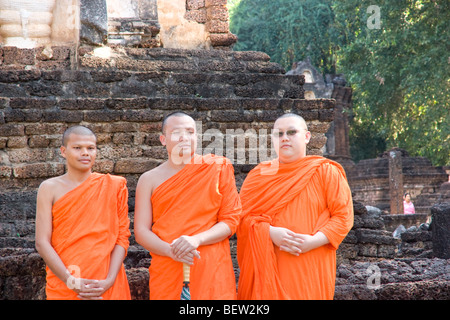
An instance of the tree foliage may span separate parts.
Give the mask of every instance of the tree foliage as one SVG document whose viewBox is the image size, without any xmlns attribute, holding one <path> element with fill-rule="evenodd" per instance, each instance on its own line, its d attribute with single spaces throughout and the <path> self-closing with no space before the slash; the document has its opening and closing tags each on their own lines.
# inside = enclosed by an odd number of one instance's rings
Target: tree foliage
<svg viewBox="0 0 450 320">
<path fill-rule="evenodd" d="M 332 0 L 305 0 L 301 1 L 295 0 L 242 0 L 231 9 L 231 31 L 239 36 L 239 40 L 234 50 L 253 50 L 266 52 L 275 61 L 287 68 L 296 60 L 310 56 L 312 63 L 327 72 L 334 72 L 335 59 L 332 53 L 336 51 L 334 39 L 335 35 L 332 27 L 334 16 L 331 6 Z"/>
<path fill-rule="evenodd" d="M 267 52 L 273 59 L 286 67 L 309 56 L 313 64 L 324 73 L 344 73 L 353 90 L 354 119 L 350 129 L 351 152 L 354 159 L 372 158 L 388 148 L 396 146 L 406 149 L 411 155 L 428 157 L 436 165 L 450 165 L 450 118 L 449 95 L 450 48 L 448 41 L 450 15 L 449 2 L 442 0 L 376 0 L 379 11 L 379 28 L 370 25 L 374 13 L 368 9 L 375 1 L 361 0 L 334 0 L 312 1 L 282 0 L 278 1 L 258 0 L 241 0 L 232 10 L 230 28 L 240 38 L 235 50 L 255 50 Z"/>
</svg>

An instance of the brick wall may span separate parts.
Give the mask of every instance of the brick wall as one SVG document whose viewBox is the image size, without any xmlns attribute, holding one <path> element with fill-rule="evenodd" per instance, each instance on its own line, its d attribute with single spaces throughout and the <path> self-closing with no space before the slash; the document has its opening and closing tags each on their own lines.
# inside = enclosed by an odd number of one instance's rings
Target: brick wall
<svg viewBox="0 0 450 320">
<path fill-rule="evenodd" d="M 205 24 L 207 33 L 208 31 L 212 47 L 218 49 L 228 49 L 237 41 L 237 37 L 229 31 L 229 16 L 227 6 L 227 0 L 186 0 L 186 11 L 185 18 L 200 23 Z"/>
<path fill-rule="evenodd" d="M 44 299 L 42 288 L 45 273 L 42 262 L 34 249 L 34 227 L 36 192 L 42 180 L 65 173 L 65 164 L 59 153 L 62 132 L 69 126 L 81 123 L 91 128 L 98 136 L 98 156 L 94 171 L 122 175 L 128 180 L 130 216 L 133 223 L 134 193 L 137 180 L 142 173 L 156 166 L 166 159 L 166 153 L 159 140 L 162 119 L 165 114 L 181 109 L 191 114 L 201 125 L 199 129 L 205 138 L 201 147 L 206 148 L 217 138 L 226 146 L 227 133 L 231 133 L 235 139 L 240 134 L 269 133 L 275 119 L 287 111 L 300 113 L 307 121 L 313 134 L 308 153 L 319 155 L 326 140 L 325 135 L 333 118 L 334 100 L 304 100 L 303 76 L 286 76 L 283 69 L 262 52 L 236 52 L 220 50 L 185 50 L 112 47 L 109 58 L 100 58 L 91 47 L 61 47 L 26 49 L 3 47 L 0 52 L 0 296 L 9 299 Z M 148 274 L 149 254 L 136 244 L 132 235 L 126 265 L 134 297 L 142 297 L 148 289 Z M 230 154 L 234 161 L 237 185 L 241 185 L 247 173 L 256 164 L 248 162 L 251 146 L 248 140 L 244 150 L 246 162 L 237 162 L 239 149 Z M 23 261 L 39 265 L 36 270 L 19 267 Z M 211 139 L 210 132 L 223 134 Z"/>
</svg>

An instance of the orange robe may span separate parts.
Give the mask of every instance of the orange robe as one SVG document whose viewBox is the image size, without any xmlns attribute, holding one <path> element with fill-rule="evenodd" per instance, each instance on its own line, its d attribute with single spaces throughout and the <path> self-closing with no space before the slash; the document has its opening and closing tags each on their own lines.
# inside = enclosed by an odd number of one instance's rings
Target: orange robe
<svg viewBox="0 0 450 320">
<path fill-rule="evenodd" d="M 128 250 L 130 232 L 129 228 L 128 207 L 128 193 L 125 178 L 106 174 L 92 173 L 90 177 L 80 185 L 67 193 L 55 202 L 52 209 L 53 221 L 52 225 L 53 229 L 51 241 L 53 247 L 65 265 L 75 277 L 102 280 L 106 278 L 109 270 L 111 253 L 117 244 Z M 76 293 L 70 289 L 47 267 L 47 282 L 46 289 L 47 299 L 54 300 L 78 299 Z M 116 278 L 114 285 L 103 294 L 103 299 L 119 300 L 124 299 L 130 299 L 130 292 L 123 264 Z"/>
<path fill-rule="evenodd" d="M 183 235 L 191 236 L 207 230 L 219 222 L 226 223 L 234 234 L 238 225 L 241 212 L 241 206 L 239 196 L 235 184 L 234 170 L 232 164 L 223 157 L 195 155 L 192 163 L 187 164 L 184 168 L 155 189 L 151 198 L 153 213 L 153 220 L 152 231 L 161 239 L 169 243 Z M 236 299 L 236 282 L 230 252 L 230 247 L 228 238 L 215 244 L 202 246 L 197 249 L 200 253 L 201 259 L 195 258 L 190 272 L 190 292 L 192 300 Z M 168 257 L 158 255 L 150 252 L 152 259 L 149 269 L 150 277 L 149 283 L 151 300 L 180 300 L 183 282 L 182 264 Z"/>
<path fill-rule="evenodd" d="M 266 299 L 270 300 L 283 299 L 333 299 L 334 295 L 336 268 L 336 250 L 353 225 L 353 208 L 351 194 L 344 170 L 339 164 L 320 156 L 308 156 L 289 164 L 280 164 L 278 159 L 260 164 L 251 171 L 244 182 L 240 193 L 243 211 L 242 217 L 237 233 L 237 252 L 240 271 L 238 294 L 238 299 Z M 281 250 L 272 243 L 269 233 L 269 225 L 287 228 L 297 233 L 312 235 L 320 231 L 326 235 L 330 243 L 305 253 L 295 256 Z M 271 168 L 278 168 L 270 173 Z"/>
</svg>

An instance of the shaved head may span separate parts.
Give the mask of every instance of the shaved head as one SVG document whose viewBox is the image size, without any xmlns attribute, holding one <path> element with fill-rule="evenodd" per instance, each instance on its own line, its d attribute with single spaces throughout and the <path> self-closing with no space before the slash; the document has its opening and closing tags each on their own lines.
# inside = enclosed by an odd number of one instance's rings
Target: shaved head
<svg viewBox="0 0 450 320">
<path fill-rule="evenodd" d="M 186 116 L 190 118 L 193 118 L 186 113 L 181 111 L 177 111 L 172 113 L 171 113 L 165 116 L 162 123 L 162 133 L 165 134 L 165 129 L 168 119 L 172 117 L 181 117 Z"/>
<path fill-rule="evenodd" d="M 76 126 L 70 127 L 64 131 L 66 132 L 63 133 L 62 144 L 62 145 L 66 147 L 69 139 L 69 136 L 72 134 L 88 136 L 92 136 L 96 137 L 93 131 L 86 127 L 84 126 L 78 125 Z"/>
<path fill-rule="evenodd" d="M 304 118 L 297 114 L 291 113 L 287 113 L 277 118 L 275 122 L 280 119 L 291 117 L 293 117 L 299 120 L 304 128 L 305 129 L 307 130 L 307 125 L 305 120 L 304 119 Z"/>
</svg>

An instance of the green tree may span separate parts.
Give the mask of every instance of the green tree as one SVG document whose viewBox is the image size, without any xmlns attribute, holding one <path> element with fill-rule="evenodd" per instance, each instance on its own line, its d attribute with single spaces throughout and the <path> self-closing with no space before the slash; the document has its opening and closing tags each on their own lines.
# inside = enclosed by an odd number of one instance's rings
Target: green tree
<svg viewBox="0 0 450 320">
<path fill-rule="evenodd" d="M 436 165 L 450 165 L 450 120 L 449 93 L 450 49 L 448 41 L 450 14 L 449 0 L 345 0 L 300 1 L 296 0 L 234 0 L 231 16 L 230 28 L 239 38 L 235 50 L 256 50 L 268 53 L 272 59 L 287 68 L 295 61 L 303 60 L 309 55 L 313 64 L 324 73 L 344 73 L 353 90 L 354 119 L 350 129 L 351 152 L 355 160 L 374 157 L 391 147 L 396 146 L 406 149 L 411 155 L 428 157 Z M 374 11 L 370 8 L 379 9 L 379 15 Z"/>
<path fill-rule="evenodd" d="M 371 142 L 377 147 L 377 138 L 385 140 L 387 148 L 396 146 L 406 149 L 411 155 L 428 157 L 436 165 L 450 165 L 450 149 L 449 64 L 448 23 L 450 14 L 448 1 L 382 0 L 376 1 L 380 12 L 379 18 L 380 24 L 378 29 L 367 23 L 374 13 L 366 10 L 374 1 L 349 0 L 344 2 L 336 2 L 333 8 L 336 26 L 342 31 L 347 42 L 339 51 L 338 64 L 339 71 L 344 73 L 354 89 L 354 101 L 355 121 L 352 126 L 350 140 L 354 147 L 364 142 L 363 135 L 372 136 Z"/>
<path fill-rule="evenodd" d="M 273 61 L 280 63 L 285 69 L 289 69 L 294 61 L 302 60 L 309 56 L 314 64 L 325 72 L 335 73 L 335 65 L 336 61 L 334 56 L 337 46 L 333 40 L 336 35 L 333 26 L 334 15 L 331 8 L 332 0 L 280 0 L 276 1 L 270 0 L 243 0 L 239 1 L 232 1 L 230 28 L 239 38 L 234 50 L 244 51 L 249 50 L 263 51 L 270 55 Z"/>
</svg>

